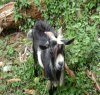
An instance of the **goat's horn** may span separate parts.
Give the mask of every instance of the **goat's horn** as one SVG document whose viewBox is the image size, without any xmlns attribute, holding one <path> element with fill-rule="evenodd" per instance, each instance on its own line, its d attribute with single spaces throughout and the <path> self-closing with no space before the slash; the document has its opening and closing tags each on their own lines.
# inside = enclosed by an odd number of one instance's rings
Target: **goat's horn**
<svg viewBox="0 0 100 95">
<path fill-rule="evenodd" d="M 58 29 L 58 35 L 62 35 L 62 27 Z"/>
<path fill-rule="evenodd" d="M 50 39 L 55 40 L 56 40 L 56 38 L 52 32 L 44 32 Z"/>
</svg>

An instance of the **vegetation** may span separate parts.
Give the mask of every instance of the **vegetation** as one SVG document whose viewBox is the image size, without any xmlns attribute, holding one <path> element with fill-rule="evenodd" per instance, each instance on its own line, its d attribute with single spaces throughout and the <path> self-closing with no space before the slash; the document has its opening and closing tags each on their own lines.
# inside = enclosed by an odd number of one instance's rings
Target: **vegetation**
<svg viewBox="0 0 100 95">
<path fill-rule="evenodd" d="M 12 0 L 1 0 L 0 3 L 0 5 L 5 4 L 11 1 Z"/>
<path fill-rule="evenodd" d="M 31 20 L 33 19 L 29 16 L 23 16 L 20 12 L 21 9 L 24 10 L 29 7 L 29 4 L 27 0 L 16 0 L 14 11 L 14 15 L 15 23 L 18 21 L 20 21 L 19 29 L 22 31 L 26 31 L 25 32 L 30 28 L 33 26 L 34 22 L 34 20 Z"/>
<path fill-rule="evenodd" d="M 44 19 L 48 21 L 55 29 L 56 31 L 63 23 L 65 24 L 64 35 L 65 37 L 69 39 L 75 37 L 75 40 L 73 44 L 65 47 L 65 61 L 68 65 L 75 73 L 76 78 L 74 79 L 70 77 L 65 73 L 65 84 L 63 87 L 59 87 L 55 93 L 55 95 L 99 95 L 100 91 L 95 88 L 92 80 L 88 78 L 86 72 L 87 70 L 91 71 L 95 73 L 97 77 L 96 80 L 100 82 L 99 75 L 100 75 L 99 71 L 100 61 L 100 48 L 99 50 L 100 44 L 100 37 L 99 39 L 100 33 L 99 28 L 100 28 L 99 24 L 100 20 L 100 11 L 99 13 L 100 8 L 99 4 L 99 0 L 44 0 L 45 8 L 45 10 L 43 9 L 42 8 L 40 0 L 34 0 L 34 2 L 41 12 Z M 26 62 L 20 63 L 18 60 L 18 55 L 19 51 L 16 51 L 15 48 L 16 44 L 8 44 L 5 42 L 9 41 L 9 36 L 4 39 L 5 40 L 0 40 L 0 56 L 2 60 L 6 58 L 8 60 L 13 61 L 14 65 L 13 64 L 12 71 L 14 71 L 9 73 L 1 72 L 0 72 L 2 77 L 5 79 L 0 82 L 2 95 L 12 94 L 17 95 L 26 95 L 28 94 L 23 93 L 25 89 L 33 89 L 38 93 L 39 91 L 39 95 L 44 95 L 42 94 L 48 95 L 48 93 L 45 87 L 46 83 L 46 81 L 43 77 L 41 73 L 41 68 L 39 68 L 40 70 L 40 76 L 36 78 L 35 76 L 34 78 L 33 66 L 33 62 L 31 54 L 28 57 Z M 23 18 L 21 14 L 19 14 L 19 8 L 27 8 L 29 5 L 27 1 L 28 0 L 16 0 L 15 9 L 14 8 L 15 13 L 14 18 L 15 18 L 15 22 L 19 20 L 20 18 L 23 22 L 24 21 L 19 27 L 22 31 L 26 31 L 28 29 L 34 24 L 35 20 L 33 20 L 29 17 Z M 17 77 L 21 79 L 21 81 L 17 82 L 10 83 L 6 83 L 5 80 L 9 79 L 15 77 Z M 30 44 L 30 42 L 26 40 L 26 38 L 21 39 L 23 40 L 18 40 L 17 44 L 22 45 Z M 1 70 L 2 72 L 2 67 Z"/>
</svg>

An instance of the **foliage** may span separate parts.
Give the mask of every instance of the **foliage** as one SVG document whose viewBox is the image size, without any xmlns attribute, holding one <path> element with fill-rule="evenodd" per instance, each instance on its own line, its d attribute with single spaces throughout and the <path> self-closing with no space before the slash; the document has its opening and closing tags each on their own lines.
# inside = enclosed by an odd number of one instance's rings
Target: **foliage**
<svg viewBox="0 0 100 95">
<path fill-rule="evenodd" d="M 100 57 L 99 50 L 99 45 L 98 38 L 99 26 L 98 26 L 100 21 L 99 12 L 100 7 L 98 5 L 98 0 L 92 0 L 94 1 L 88 0 L 79 0 L 81 1 L 73 0 L 44 0 L 45 5 L 46 9 L 44 10 L 43 10 L 39 0 L 34 0 L 34 2 L 38 7 L 42 14 L 45 20 L 47 20 L 55 29 L 56 31 L 64 22 L 65 26 L 64 36 L 69 39 L 75 37 L 75 40 L 73 44 L 65 47 L 65 59 L 67 64 L 75 71 L 77 79 L 73 87 L 73 81 L 70 81 L 69 77 L 67 77 L 66 81 L 69 81 L 69 85 L 67 82 L 67 85 L 69 89 L 67 91 L 67 88 L 63 88 L 63 90 L 65 90 L 62 95 L 66 93 L 67 94 L 72 93 L 72 95 L 80 95 L 81 93 L 86 94 L 87 92 L 90 93 L 92 92 L 92 89 L 94 92 L 93 91 L 94 95 L 96 93 L 93 89 L 92 88 L 91 82 L 86 78 L 85 73 L 86 68 L 90 69 L 91 71 L 99 62 Z M 82 87 L 82 89 L 79 88 Z M 58 92 L 59 94 L 59 89 Z"/>
<path fill-rule="evenodd" d="M 75 37 L 75 39 L 74 43 L 70 45 L 65 47 L 65 60 L 69 67 L 75 72 L 76 78 L 76 79 L 71 78 L 65 74 L 65 84 L 63 87 L 59 87 L 55 93 L 55 95 L 98 95 L 98 91 L 94 89 L 93 83 L 86 75 L 86 69 L 89 69 L 96 73 L 98 78 L 99 77 L 99 70 L 98 70 L 100 58 L 100 48 L 99 50 L 100 44 L 100 40 L 98 40 L 100 35 L 99 27 L 100 18 L 99 13 L 100 7 L 98 3 L 98 0 L 44 0 L 46 10 L 42 10 L 40 3 L 41 0 L 34 0 L 34 2 L 38 7 L 42 14 L 45 20 L 47 20 L 55 29 L 56 31 L 64 22 L 65 24 L 64 35 L 66 39 L 69 39 Z M 19 77 L 22 81 L 18 83 L 7 84 L 5 87 L 6 83 L 2 87 L 2 89 L 7 90 L 11 88 L 15 91 L 12 92 L 17 95 L 17 94 L 22 95 L 23 93 L 23 89 L 32 88 L 38 90 L 40 94 L 41 95 L 44 93 L 47 95 L 47 90 L 45 91 L 46 80 L 43 79 L 42 76 L 39 76 L 39 82 L 35 83 L 34 80 L 35 79 L 32 64 L 32 58 L 30 55 L 26 62 L 22 64 L 18 64 L 18 66 L 14 66 L 14 71 L 12 75 L 3 73 L 2 76 L 8 78 L 12 76 Z M 29 7 L 27 0 L 16 0 L 15 9 L 14 8 L 15 16 L 15 22 L 21 20 L 22 22 L 19 28 L 24 31 L 31 27 L 34 23 L 33 24 L 34 21 L 30 18 L 32 17 L 24 17 L 20 14 L 19 13 L 19 9 L 25 9 Z M 6 43 L 0 41 L 0 57 L 4 54 L 7 58 L 15 54 L 12 46 L 7 46 L 6 48 Z M 7 50 L 2 52 L 2 50 L 6 50 L 5 49 Z"/>
<path fill-rule="evenodd" d="M 94 67 L 97 66 L 100 60 L 100 53 L 99 46 L 100 48 L 100 43 L 98 40 L 99 36 L 99 24 L 100 20 L 99 11 L 100 7 L 98 3 L 98 0 L 92 0 L 94 1 L 88 0 L 79 0 L 81 1 L 73 0 L 44 0 L 46 6 L 46 10 L 41 10 L 42 8 L 37 3 L 37 5 L 42 13 L 43 13 L 43 17 L 54 27 L 55 27 L 57 31 L 58 26 L 59 27 L 64 23 L 66 24 L 64 34 L 64 36 L 68 39 L 75 37 L 75 40 L 73 44 L 65 47 L 65 59 L 67 64 L 75 71 L 76 75 L 77 78 L 76 83 L 73 88 L 72 80 L 68 82 L 70 83 L 66 86 L 69 87 L 70 91 L 65 88 L 66 90 L 64 94 L 66 93 L 66 95 L 70 93 L 70 95 L 79 95 L 82 93 L 83 95 L 88 92 L 89 93 L 91 94 L 92 90 L 93 90 L 94 95 L 97 93 L 91 87 L 91 82 L 87 81 L 87 79 L 85 75 L 85 70 L 88 69 L 93 70 Z M 69 79 L 65 80 L 68 81 L 68 80 Z M 70 84 L 72 85 L 68 86 Z M 80 89 L 81 88 L 83 89 Z"/>
<path fill-rule="evenodd" d="M 100 18 L 98 9 L 100 8 L 98 5 L 98 1 L 96 0 L 92 1 L 82 0 L 78 1 L 74 0 L 69 1 L 64 0 L 58 1 L 60 0 L 45 0 L 46 6 L 47 7 L 46 11 L 40 10 L 45 13 L 43 13 L 44 18 L 48 21 L 54 26 L 60 26 L 64 23 L 66 24 L 65 29 L 66 29 L 64 35 L 66 37 L 70 38 L 75 37 L 75 39 L 74 44 L 67 47 L 68 49 L 66 51 L 66 56 L 68 56 L 67 60 L 66 58 L 67 63 L 71 65 L 72 68 L 72 65 L 78 65 L 78 67 L 82 67 L 84 65 L 92 63 L 97 63 L 100 56 L 97 56 L 98 48 L 95 52 L 95 48 L 98 47 L 99 47 L 99 42 L 97 40 L 99 29 L 98 25 L 99 25 Z M 91 60 L 88 59 L 90 58 Z"/>
<path fill-rule="evenodd" d="M 1 0 L 0 3 L 0 5 L 8 3 L 9 1 L 13 1 L 11 0 Z"/>
<path fill-rule="evenodd" d="M 13 56 L 14 51 L 12 47 L 10 46 L 8 46 L 6 47 L 7 51 L 7 55 L 12 56 Z"/>
<path fill-rule="evenodd" d="M 24 13 L 29 6 L 29 4 L 27 0 L 16 0 L 15 6 L 14 9 L 14 18 L 15 22 L 19 22 L 18 21 L 20 22 L 19 29 L 22 31 L 26 32 L 27 30 L 28 29 L 32 27 L 34 23 L 34 19 L 33 21 L 32 18 L 29 16 L 25 16 L 20 13 L 20 10 L 22 10 L 22 13 L 23 11 Z M 27 13 L 25 13 L 25 14 L 26 14 Z"/>
</svg>

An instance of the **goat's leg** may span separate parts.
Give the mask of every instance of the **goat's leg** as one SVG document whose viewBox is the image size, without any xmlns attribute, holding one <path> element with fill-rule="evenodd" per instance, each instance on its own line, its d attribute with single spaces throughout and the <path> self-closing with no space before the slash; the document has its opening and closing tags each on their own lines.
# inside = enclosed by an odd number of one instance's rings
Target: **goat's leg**
<svg viewBox="0 0 100 95">
<path fill-rule="evenodd" d="M 52 84 L 50 80 L 48 80 L 47 83 L 47 87 L 48 91 L 52 88 Z"/>
<path fill-rule="evenodd" d="M 37 64 L 38 66 L 37 61 L 37 56 L 34 50 L 33 54 L 34 64 L 33 63 L 34 69 L 34 76 L 37 77 L 38 75 L 38 69 L 37 71 L 38 67 Z"/>
<path fill-rule="evenodd" d="M 64 70 L 62 70 L 61 73 L 60 77 L 59 84 L 61 87 L 64 83 Z"/>
<path fill-rule="evenodd" d="M 37 63 L 34 63 L 34 73 L 35 77 L 38 77 L 38 74 Z"/>
<path fill-rule="evenodd" d="M 57 89 L 58 88 L 53 86 L 49 91 L 49 95 L 54 95 L 54 94 Z"/>
<path fill-rule="evenodd" d="M 49 92 L 49 95 L 53 95 L 52 87 L 52 83 L 49 79 L 47 82 L 47 88 Z"/>
<path fill-rule="evenodd" d="M 53 95 L 57 88 L 58 87 L 54 87 L 54 85 L 52 81 L 48 80 L 47 83 L 47 88 L 49 92 L 49 95 Z"/>
</svg>

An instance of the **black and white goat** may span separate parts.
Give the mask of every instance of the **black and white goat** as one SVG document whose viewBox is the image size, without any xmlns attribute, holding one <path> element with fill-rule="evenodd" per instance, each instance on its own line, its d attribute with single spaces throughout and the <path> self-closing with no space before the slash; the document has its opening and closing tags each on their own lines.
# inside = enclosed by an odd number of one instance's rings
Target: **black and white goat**
<svg viewBox="0 0 100 95">
<path fill-rule="evenodd" d="M 49 94 L 52 95 L 53 95 L 53 92 L 54 88 L 58 86 L 58 85 L 62 86 L 64 81 L 64 45 L 67 45 L 73 42 L 74 39 L 69 40 L 65 40 L 63 37 L 62 32 L 62 28 L 59 29 L 58 32 L 54 32 L 52 28 L 44 21 L 40 21 L 42 20 L 35 22 L 34 28 L 29 31 L 27 35 L 28 37 L 32 39 L 33 43 L 33 56 L 35 64 L 39 63 L 39 64 L 44 70 L 46 78 L 49 80 L 48 83 L 49 87 L 48 85 Z M 35 71 L 35 75 L 37 75 L 36 67 L 34 66 Z"/>
</svg>

